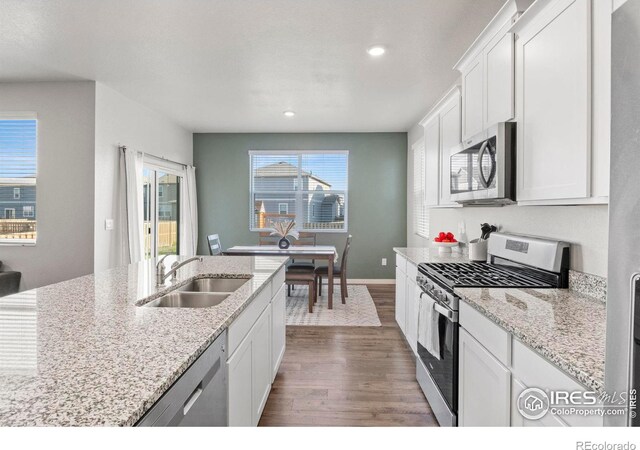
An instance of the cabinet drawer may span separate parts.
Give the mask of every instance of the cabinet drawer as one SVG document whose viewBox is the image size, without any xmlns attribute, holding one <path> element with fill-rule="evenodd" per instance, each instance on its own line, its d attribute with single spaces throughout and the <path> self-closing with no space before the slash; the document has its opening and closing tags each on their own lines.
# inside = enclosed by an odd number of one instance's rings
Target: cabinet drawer
<svg viewBox="0 0 640 450">
<path fill-rule="evenodd" d="M 285 281 L 286 272 L 286 268 L 283 266 L 275 275 L 271 283 L 271 298 L 275 297 L 278 292 L 283 285 Z"/>
<path fill-rule="evenodd" d="M 472 307 L 467 304 L 464 301 L 460 303 L 460 325 L 464 328 L 478 341 L 496 357 L 500 362 L 506 366 L 510 366 L 511 340 L 511 335 Z"/>
<path fill-rule="evenodd" d="M 410 281 L 415 283 L 417 278 L 418 270 L 416 266 L 412 263 L 411 262 L 407 262 L 406 267 L 406 271 L 407 279 Z"/>
<path fill-rule="evenodd" d="M 514 338 L 513 340 L 512 367 L 512 373 L 525 385 L 529 387 L 536 387 L 545 390 L 558 390 L 570 392 L 577 391 L 587 391 L 586 387 L 581 384 L 562 371 L 553 364 L 535 352 L 520 341 Z M 562 416 L 562 420 L 570 426 L 603 426 L 603 419 L 599 416 L 590 416 L 586 417 L 578 416 Z"/>
<path fill-rule="evenodd" d="M 406 273 L 407 267 L 407 260 L 402 256 L 398 254 L 396 254 L 396 267 L 400 269 L 403 273 Z"/>
<path fill-rule="evenodd" d="M 242 341 L 249 333 L 254 324 L 269 304 L 271 300 L 271 286 L 269 282 L 257 295 L 240 315 L 230 326 L 228 332 L 228 354 L 231 356 Z"/>
</svg>

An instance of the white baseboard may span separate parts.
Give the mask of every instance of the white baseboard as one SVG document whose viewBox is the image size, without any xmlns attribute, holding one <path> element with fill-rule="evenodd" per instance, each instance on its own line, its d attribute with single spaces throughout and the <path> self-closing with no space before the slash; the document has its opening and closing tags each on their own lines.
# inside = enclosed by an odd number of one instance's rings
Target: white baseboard
<svg viewBox="0 0 640 450">
<path fill-rule="evenodd" d="M 396 279 L 348 279 L 346 283 L 353 285 L 361 285 L 365 284 L 378 285 L 387 285 L 391 284 L 396 285 Z M 339 276 L 334 279 L 334 286 L 340 283 Z M 325 277 L 322 284 L 327 285 L 328 283 Z"/>
<path fill-rule="evenodd" d="M 380 285 L 387 284 L 395 284 L 396 280 L 394 279 L 349 279 L 347 280 L 348 284 L 355 284 L 353 285 L 364 284 Z"/>
</svg>

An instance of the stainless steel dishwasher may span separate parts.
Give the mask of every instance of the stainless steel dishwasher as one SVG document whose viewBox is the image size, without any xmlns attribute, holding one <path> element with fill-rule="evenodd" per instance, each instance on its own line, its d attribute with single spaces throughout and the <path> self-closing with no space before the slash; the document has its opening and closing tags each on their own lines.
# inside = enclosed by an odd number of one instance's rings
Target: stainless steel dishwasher
<svg viewBox="0 0 640 450">
<path fill-rule="evenodd" d="M 226 365 L 226 329 L 165 393 L 137 424 L 137 426 L 228 426 L 228 385 Z"/>
</svg>

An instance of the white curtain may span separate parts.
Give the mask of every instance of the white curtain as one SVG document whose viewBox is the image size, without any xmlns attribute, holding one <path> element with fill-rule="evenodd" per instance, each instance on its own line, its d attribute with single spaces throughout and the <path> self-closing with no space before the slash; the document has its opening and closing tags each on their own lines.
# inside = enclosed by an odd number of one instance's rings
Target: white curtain
<svg viewBox="0 0 640 450">
<path fill-rule="evenodd" d="M 143 244 L 144 240 L 143 225 L 143 155 L 132 149 L 124 149 L 124 156 L 125 182 L 125 198 L 126 212 L 125 210 L 128 249 L 129 263 L 135 263 L 143 260 L 144 256 Z"/>
<path fill-rule="evenodd" d="M 180 222 L 181 220 L 180 254 L 184 256 L 193 256 L 197 254 L 198 234 L 198 225 L 197 202 L 196 190 L 195 167 L 187 166 L 185 169 L 185 174 L 182 182 L 181 212 Z"/>
</svg>

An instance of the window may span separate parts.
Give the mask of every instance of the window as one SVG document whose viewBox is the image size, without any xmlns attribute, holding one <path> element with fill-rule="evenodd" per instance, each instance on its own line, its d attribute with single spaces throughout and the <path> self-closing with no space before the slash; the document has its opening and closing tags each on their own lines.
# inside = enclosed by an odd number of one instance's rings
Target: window
<svg viewBox="0 0 640 450">
<path fill-rule="evenodd" d="M 143 172 L 143 208 L 144 246 L 145 258 L 168 254 L 173 255 L 179 253 L 180 205 L 180 185 L 182 178 L 176 170 L 170 170 L 146 162 Z"/>
<path fill-rule="evenodd" d="M 0 114 L 0 243 L 22 244 L 35 243 L 36 237 L 36 219 L 35 215 L 36 193 L 37 121 L 34 113 Z"/>
<path fill-rule="evenodd" d="M 299 231 L 330 232 L 347 232 L 348 178 L 348 151 L 250 151 L 251 192 L 250 209 L 250 229 L 254 231 L 269 230 L 275 222 L 294 220 Z"/>
<path fill-rule="evenodd" d="M 429 237 L 428 209 L 425 205 L 425 154 L 424 141 L 421 140 L 412 146 L 413 168 L 413 202 L 414 224 L 414 229 L 416 234 L 425 238 Z"/>
</svg>

